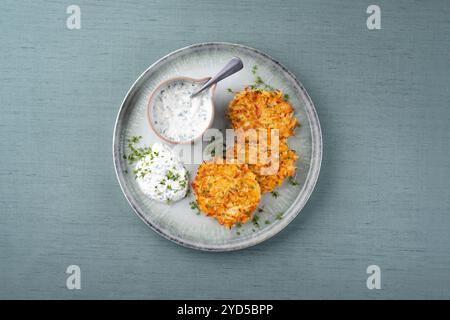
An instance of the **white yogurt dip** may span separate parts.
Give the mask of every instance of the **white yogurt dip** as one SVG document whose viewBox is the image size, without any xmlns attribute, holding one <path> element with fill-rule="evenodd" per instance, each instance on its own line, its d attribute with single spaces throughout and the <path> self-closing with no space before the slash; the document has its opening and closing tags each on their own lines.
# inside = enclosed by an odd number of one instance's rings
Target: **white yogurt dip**
<svg viewBox="0 0 450 320">
<path fill-rule="evenodd" d="M 151 148 L 151 152 L 139 161 L 136 165 L 135 169 L 136 179 L 141 190 L 152 199 L 162 202 L 168 202 L 177 201 L 185 197 L 189 188 L 188 173 L 182 163 L 174 153 L 166 146 L 160 143 L 155 143 Z"/>
<path fill-rule="evenodd" d="M 191 94 L 201 87 L 203 83 L 196 82 L 188 79 L 184 80 L 180 79 L 172 82 L 162 88 L 156 94 L 153 100 L 153 105 L 151 109 L 151 119 L 153 128 L 163 137 L 174 142 L 186 142 L 194 139 L 200 136 L 209 126 L 212 120 L 212 114 L 213 110 L 212 101 L 212 89 L 210 88 L 199 94 L 191 98 Z"/>
</svg>

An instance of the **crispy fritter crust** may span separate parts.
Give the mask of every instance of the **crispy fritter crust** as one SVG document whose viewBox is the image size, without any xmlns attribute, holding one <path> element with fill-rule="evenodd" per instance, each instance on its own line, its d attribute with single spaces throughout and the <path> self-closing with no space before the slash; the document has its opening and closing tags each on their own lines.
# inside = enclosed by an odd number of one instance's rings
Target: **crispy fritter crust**
<svg viewBox="0 0 450 320">
<path fill-rule="evenodd" d="M 248 221 L 257 207 L 260 200 L 261 194 L 260 188 L 254 173 L 250 171 L 247 165 L 234 163 L 219 163 L 219 159 L 215 159 L 201 164 L 192 185 L 199 208 L 203 212 L 208 216 L 215 217 L 219 223 L 229 228 L 238 223 L 242 224 Z"/>
<path fill-rule="evenodd" d="M 245 155 L 244 153 L 244 145 L 235 144 L 235 146 L 231 150 L 235 159 L 243 161 L 245 156 L 245 163 L 248 164 L 249 169 L 254 173 L 259 184 L 262 193 L 271 192 L 277 187 L 282 185 L 283 181 L 290 176 L 294 176 L 296 168 L 295 163 L 298 157 L 296 153 L 288 147 L 286 140 L 279 140 L 278 156 L 274 151 L 274 156 L 272 160 L 272 150 L 270 141 L 263 146 L 268 146 L 267 149 L 263 148 L 260 150 L 259 142 L 253 143 L 246 140 L 245 147 Z M 267 159 L 261 157 L 260 152 L 267 152 Z M 271 167 L 275 168 L 276 172 L 267 172 Z M 275 162 L 278 161 L 278 171 Z M 238 158 L 238 153 L 241 154 L 241 158 Z"/>
<path fill-rule="evenodd" d="M 297 124 L 297 119 L 293 117 L 294 108 L 283 98 L 283 93 L 280 91 L 250 90 L 247 88 L 236 94 L 235 98 L 230 103 L 228 111 L 228 116 L 231 122 L 233 129 L 238 129 L 240 128 L 244 130 L 264 128 L 269 129 L 278 129 L 280 139 L 285 139 L 294 134 L 294 130 Z"/>
</svg>

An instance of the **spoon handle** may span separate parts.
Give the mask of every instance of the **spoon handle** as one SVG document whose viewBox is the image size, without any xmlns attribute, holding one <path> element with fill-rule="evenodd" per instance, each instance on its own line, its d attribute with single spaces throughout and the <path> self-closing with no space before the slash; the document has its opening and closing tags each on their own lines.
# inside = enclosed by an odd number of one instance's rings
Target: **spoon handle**
<svg viewBox="0 0 450 320">
<path fill-rule="evenodd" d="M 208 81 L 198 90 L 191 95 L 191 97 L 193 97 L 206 89 L 220 81 L 237 72 L 243 68 L 243 64 L 241 59 L 237 57 L 233 57 L 222 70 L 221 70 L 213 77 Z"/>
</svg>

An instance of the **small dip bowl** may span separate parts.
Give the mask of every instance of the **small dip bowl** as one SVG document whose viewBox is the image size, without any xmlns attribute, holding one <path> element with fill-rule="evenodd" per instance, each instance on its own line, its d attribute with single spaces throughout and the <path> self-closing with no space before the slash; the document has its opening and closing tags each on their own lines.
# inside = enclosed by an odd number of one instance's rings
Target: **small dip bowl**
<svg viewBox="0 0 450 320">
<path fill-rule="evenodd" d="M 165 135 L 157 128 L 154 114 L 155 110 L 155 103 L 156 99 L 160 97 L 169 86 L 180 82 L 189 83 L 195 83 L 199 85 L 197 89 L 203 84 L 210 80 L 210 77 L 198 79 L 187 77 L 175 77 L 167 80 L 161 83 L 152 93 L 149 100 L 147 107 L 146 113 L 146 117 L 151 128 L 156 134 L 159 138 L 167 142 L 174 144 L 186 144 L 191 143 L 197 140 L 202 137 L 206 130 L 210 128 L 213 122 L 214 118 L 214 98 L 216 86 L 215 84 L 205 91 L 205 93 L 208 93 L 211 101 L 208 105 L 210 109 L 208 113 L 209 117 L 205 121 L 206 125 L 202 126 L 200 133 L 189 139 L 183 140 L 176 140 L 169 137 Z M 165 120 L 170 121 L 170 118 Z"/>
</svg>

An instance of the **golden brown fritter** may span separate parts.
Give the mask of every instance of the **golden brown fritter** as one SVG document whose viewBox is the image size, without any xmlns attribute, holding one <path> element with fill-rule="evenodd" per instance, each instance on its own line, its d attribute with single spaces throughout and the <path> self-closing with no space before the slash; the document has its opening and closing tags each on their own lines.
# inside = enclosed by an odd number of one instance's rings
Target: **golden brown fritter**
<svg viewBox="0 0 450 320">
<path fill-rule="evenodd" d="M 278 129 L 280 139 L 285 139 L 294 134 L 294 130 L 297 124 L 297 119 L 293 117 L 294 108 L 283 98 L 283 93 L 280 91 L 250 90 L 246 87 L 244 90 L 236 94 L 234 98 L 230 103 L 228 111 L 228 116 L 231 122 L 233 129 L 243 129 L 243 130 L 264 128 L 269 129 Z"/>
<path fill-rule="evenodd" d="M 202 163 L 199 167 L 195 178 L 192 184 L 195 194 L 198 206 L 202 212 L 209 216 L 215 217 L 219 223 L 229 228 L 238 223 L 242 224 L 248 221 L 257 207 L 261 196 L 260 188 L 255 176 L 245 164 L 227 163 L 221 159 L 214 159 L 214 160 Z"/>
<path fill-rule="evenodd" d="M 246 141 L 245 145 L 235 144 L 234 148 L 231 151 L 236 159 L 240 161 L 245 161 L 251 171 L 255 174 L 262 193 L 271 192 L 277 187 L 282 185 L 283 181 L 288 177 L 294 175 L 296 169 L 294 165 L 298 157 L 294 151 L 290 150 L 285 140 L 280 140 L 279 142 L 278 153 L 274 147 L 270 145 L 270 141 L 262 144 L 261 151 L 259 140 L 255 141 Z M 264 157 L 264 152 L 268 156 Z M 241 156 L 238 158 L 238 153 Z M 272 159 L 272 154 L 274 155 Z"/>
</svg>

